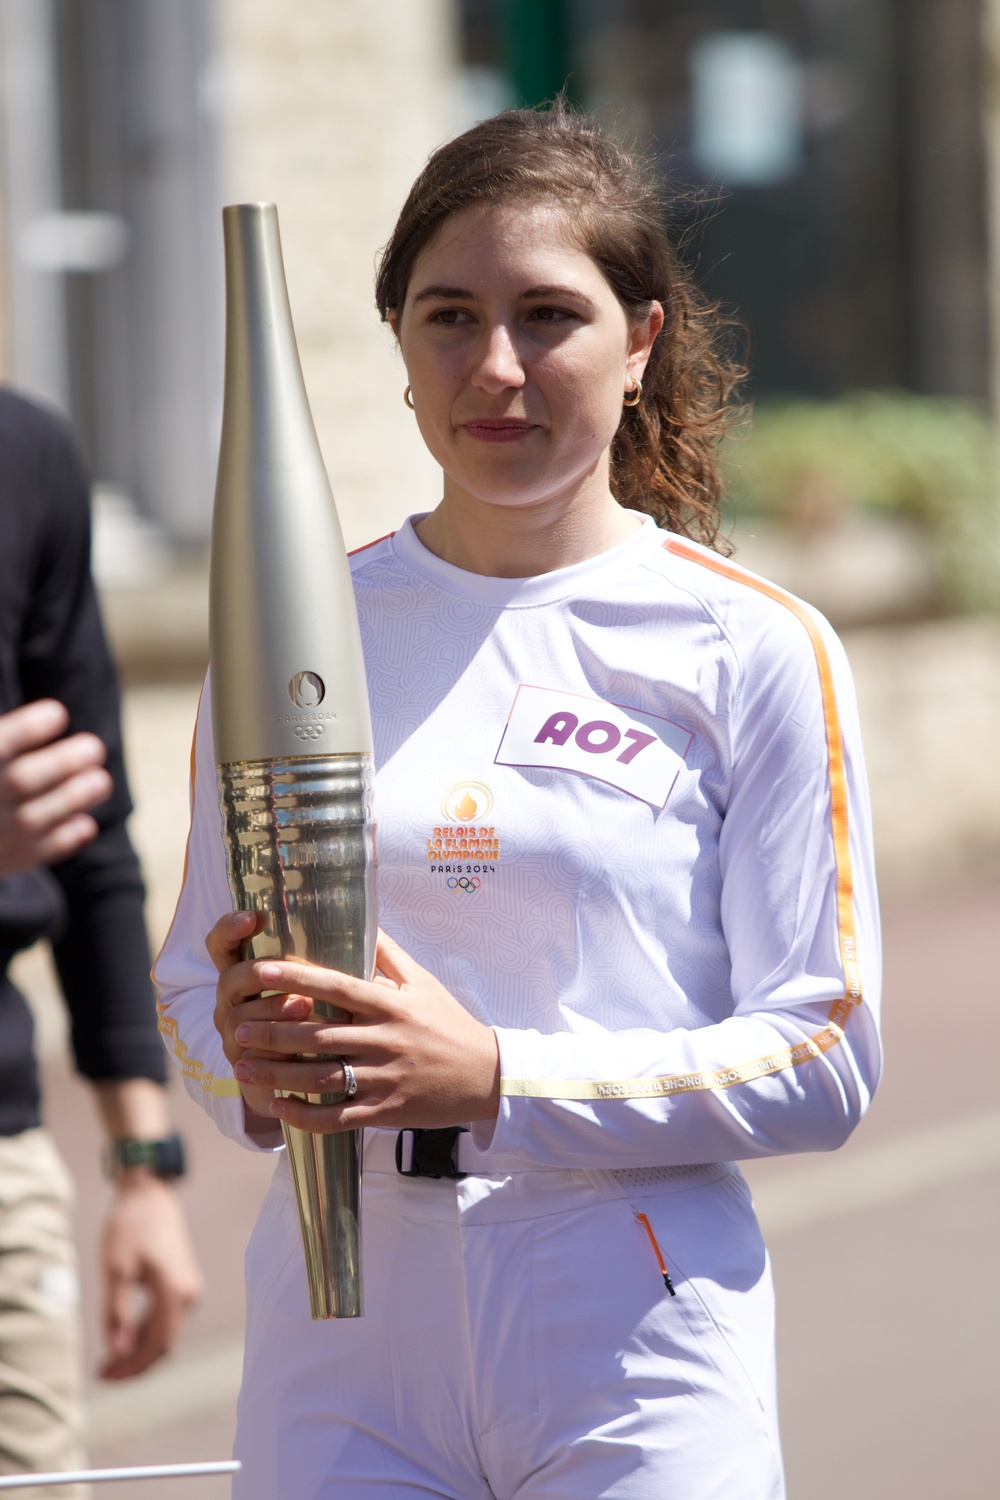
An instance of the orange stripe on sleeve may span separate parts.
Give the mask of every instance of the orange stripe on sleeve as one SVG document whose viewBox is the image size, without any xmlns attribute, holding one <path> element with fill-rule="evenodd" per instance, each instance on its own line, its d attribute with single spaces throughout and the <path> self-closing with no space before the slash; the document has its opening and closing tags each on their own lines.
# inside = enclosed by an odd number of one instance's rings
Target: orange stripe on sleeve
<svg viewBox="0 0 1000 1500">
<path fill-rule="evenodd" d="M 842 1025 L 852 1006 L 860 1004 L 863 998 L 857 951 L 853 896 L 853 877 L 849 844 L 847 786 L 842 739 L 832 670 L 826 645 L 815 621 L 807 609 L 797 600 L 772 584 L 748 575 L 719 558 L 706 556 L 673 538 L 664 544 L 665 550 L 763 594 L 789 610 L 805 628 L 813 648 L 819 674 L 827 747 L 832 831 L 837 877 L 837 906 L 840 955 L 845 978 L 845 995 L 835 1002 L 828 1019 L 837 1026 Z"/>
</svg>

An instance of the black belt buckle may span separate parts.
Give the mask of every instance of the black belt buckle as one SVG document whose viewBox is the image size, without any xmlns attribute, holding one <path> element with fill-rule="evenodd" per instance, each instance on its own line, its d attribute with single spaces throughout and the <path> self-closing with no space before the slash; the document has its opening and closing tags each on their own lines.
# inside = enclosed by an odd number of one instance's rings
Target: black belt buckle
<svg viewBox="0 0 1000 1500">
<path fill-rule="evenodd" d="M 467 1131 L 467 1127 L 456 1126 L 437 1129 L 405 1129 L 398 1132 L 395 1149 L 396 1172 L 407 1177 L 427 1177 L 435 1179 L 445 1178 L 459 1180 L 468 1175 L 458 1169 L 458 1138 Z"/>
</svg>

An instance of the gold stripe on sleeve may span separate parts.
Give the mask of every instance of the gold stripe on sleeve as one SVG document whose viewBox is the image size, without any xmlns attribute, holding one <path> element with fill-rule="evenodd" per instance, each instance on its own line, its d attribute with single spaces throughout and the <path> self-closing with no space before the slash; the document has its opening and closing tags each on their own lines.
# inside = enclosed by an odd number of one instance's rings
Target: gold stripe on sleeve
<svg viewBox="0 0 1000 1500">
<path fill-rule="evenodd" d="M 157 1001 L 158 1024 L 160 1032 L 168 1038 L 171 1049 L 178 1060 L 183 1076 L 196 1080 L 205 1091 L 216 1097 L 240 1097 L 240 1084 L 233 1078 L 220 1078 L 208 1071 L 200 1061 L 191 1057 L 186 1046 L 180 1039 L 176 1020 L 168 1015 L 161 1001 Z"/>
<path fill-rule="evenodd" d="M 234 1078 L 218 1078 L 206 1069 L 202 1063 L 190 1057 L 186 1046 L 180 1039 L 176 1020 L 168 1016 L 162 1002 L 157 998 L 158 1029 L 166 1038 L 184 1076 L 198 1081 L 204 1090 L 217 1097 L 240 1097 L 239 1083 Z M 187 879 L 193 820 L 194 794 L 197 770 L 196 758 L 197 728 L 205 684 L 203 681 L 195 722 L 190 754 L 190 798 L 192 814 L 185 851 L 181 883 L 181 892 Z M 180 904 L 179 894 L 168 932 L 152 970 L 151 979 L 157 984 L 156 966 L 176 923 Z"/>
<path fill-rule="evenodd" d="M 724 1089 L 775 1073 L 822 1055 L 841 1040 L 843 1033 L 840 1027 L 832 1023 L 819 1032 L 792 1047 L 767 1054 L 750 1062 L 708 1073 L 698 1072 L 649 1078 L 592 1081 L 584 1080 L 501 1079 L 500 1093 L 508 1097 L 585 1100 L 596 1099 L 661 1097 L 681 1093 Z"/>
</svg>

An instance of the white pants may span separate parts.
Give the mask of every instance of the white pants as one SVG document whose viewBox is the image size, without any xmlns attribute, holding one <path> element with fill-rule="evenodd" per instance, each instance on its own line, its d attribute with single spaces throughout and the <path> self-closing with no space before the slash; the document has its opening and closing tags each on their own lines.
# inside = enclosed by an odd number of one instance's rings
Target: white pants
<svg viewBox="0 0 1000 1500">
<path fill-rule="evenodd" d="M 293 1190 L 286 1165 L 280 1165 L 247 1252 L 247 1344 L 235 1450 L 244 1467 L 233 1489 L 237 1500 L 331 1500 L 335 1497 L 447 1497 L 451 1500 L 716 1500 L 779 1500 L 784 1495 L 774 1400 L 772 1288 L 768 1263 L 743 1177 L 732 1167 L 696 1169 L 650 1184 L 649 1175 L 544 1171 L 456 1182 L 400 1178 L 391 1166 L 389 1133 L 379 1132 L 366 1151 L 363 1237 L 366 1312 L 362 1319 L 311 1323 Z M 646 1229 L 635 1215 L 645 1213 L 668 1265 L 676 1296 L 669 1296 Z"/>
</svg>

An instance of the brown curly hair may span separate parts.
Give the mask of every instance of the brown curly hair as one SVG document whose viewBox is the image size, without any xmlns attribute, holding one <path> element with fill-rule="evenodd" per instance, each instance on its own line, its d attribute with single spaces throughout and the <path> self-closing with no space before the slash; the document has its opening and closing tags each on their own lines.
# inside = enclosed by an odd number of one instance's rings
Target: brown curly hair
<svg viewBox="0 0 1000 1500">
<path fill-rule="evenodd" d="M 727 346 L 733 325 L 697 288 L 666 232 L 667 203 L 659 176 L 559 97 L 546 110 L 510 110 L 482 122 L 437 149 L 415 181 L 381 256 L 376 277 L 376 305 L 383 320 L 402 304 L 416 258 L 446 217 L 471 206 L 554 197 L 570 209 L 574 236 L 600 268 L 632 322 L 644 322 L 655 299 L 664 306 L 665 324 L 654 344 L 644 376 L 642 402 L 626 408 L 611 447 L 611 487 L 621 505 L 645 511 L 669 529 L 719 549 L 721 482 L 718 461 L 718 443 L 738 411 L 734 392 L 746 372 Z"/>
</svg>

